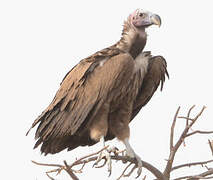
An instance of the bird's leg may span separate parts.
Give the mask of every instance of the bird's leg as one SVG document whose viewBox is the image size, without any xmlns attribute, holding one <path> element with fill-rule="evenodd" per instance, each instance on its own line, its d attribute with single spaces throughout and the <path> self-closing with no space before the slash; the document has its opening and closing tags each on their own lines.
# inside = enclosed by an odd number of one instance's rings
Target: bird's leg
<svg viewBox="0 0 213 180">
<path fill-rule="evenodd" d="M 142 171 L 142 165 L 143 167 L 142 162 L 142 161 L 140 157 L 135 153 L 129 142 L 129 139 L 127 138 L 125 138 L 123 142 L 126 148 L 126 155 L 132 158 L 135 158 L 137 160 L 138 166 L 138 170 L 137 172 L 138 176 L 136 177 L 139 177 Z"/>
<path fill-rule="evenodd" d="M 111 175 L 111 171 L 112 169 L 111 164 L 112 166 L 111 157 L 109 151 L 106 149 L 105 149 L 102 151 L 101 152 L 98 157 L 96 161 L 93 166 L 97 166 L 97 165 L 104 157 L 106 160 L 106 161 L 108 168 L 109 176 Z M 105 147 L 105 143 L 104 136 L 101 136 L 100 141 L 101 145 L 102 143 L 103 148 Z"/>
</svg>

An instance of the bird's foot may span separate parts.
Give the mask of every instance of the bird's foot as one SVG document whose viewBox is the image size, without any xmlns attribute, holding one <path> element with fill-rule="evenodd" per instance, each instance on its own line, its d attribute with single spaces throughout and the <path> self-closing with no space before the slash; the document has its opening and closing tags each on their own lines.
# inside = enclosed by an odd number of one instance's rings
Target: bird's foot
<svg viewBox="0 0 213 180">
<path fill-rule="evenodd" d="M 137 163 L 138 167 L 137 175 L 136 179 L 137 178 L 141 175 L 142 171 L 142 168 L 143 164 L 141 159 L 136 153 L 135 156 L 135 160 L 136 158 L 138 165 Z"/>
<path fill-rule="evenodd" d="M 109 176 L 111 175 L 112 167 L 112 162 L 110 154 L 111 151 L 106 149 L 104 149 L 99 155 L 96 161 L 93 165 L 93 167 L 99 168 L 104 166 L 106 163 L 108 167 Z M 103 165 L 99 166 L 97 166 L 98 164 L 102 159 L 105 159 L 105 161 Z"/>
<path fill-rule="evenodd" d="M 126 156 L 133 158 L 135 158 L 137 162 L 138 171 L 137 172 L 137 177 L 135 178 L 137 178 L 141 175 L 142 171 L 142 166 L 143 166 L 141 158 L 131 149 L 127 149 L 126 152 Z"/>
</svg>

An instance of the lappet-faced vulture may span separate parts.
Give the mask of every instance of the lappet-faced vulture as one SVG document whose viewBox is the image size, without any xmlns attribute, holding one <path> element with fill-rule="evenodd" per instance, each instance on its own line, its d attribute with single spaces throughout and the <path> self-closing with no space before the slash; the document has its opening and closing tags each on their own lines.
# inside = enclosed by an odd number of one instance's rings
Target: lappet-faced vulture
<svg viewBox="0 0 213 180">
<path fill-rule="evenodd" d="M 141 160 L 130 145 L 128 140 L 130 132 L 129 125 L 130 122 L 145 104 L 149 101 L 160 84 L 162 89 L 166 74 L 168 76 L 165 59 L 161 56 L 152 56 L 150 52 L 143 52 L 147 40 L 147 36 L 145 29 L 153 24 L 161 26 L 161 20 L 159 16 L 150 12 L 137 9 L 125 21 L 121 39 L 114 45 L 97 52 L 81 61 L 67 73 L 62 82 L 60 87 L 51 103 L 34 122 L 30 129 L 39 124 L 35 136 L 37 140 L 34 149 L 41 144 L 41 152 L 47 154 L 49 153 L 54 154 L 66 149 L 71 150 L 80 146 L 92 145 L 99 141 L 103 143 L 107 140 L 111 140 L 115 137 L 124 143 L 126 147 L 127 155 L 137 159 L 140 172 L 142 165 Z M 99 156 L 97 163 L 103 156 L 107 157 L 109 164 L 109 171 L 111 162 L 109 154 L 106 151 Z"/>
</svg>

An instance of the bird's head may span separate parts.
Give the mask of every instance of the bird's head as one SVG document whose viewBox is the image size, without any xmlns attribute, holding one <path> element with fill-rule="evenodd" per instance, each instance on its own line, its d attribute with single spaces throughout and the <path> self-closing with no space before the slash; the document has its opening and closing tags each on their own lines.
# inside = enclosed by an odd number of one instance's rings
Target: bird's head
<svg viewBox="0 0 213 180">
<path fill-rule="evenodd" d="M 158 25 L 160 28 L 161 23 L 161 19 L 159 15 L 151 13 L 151 12 L 140 9 L 136 9 L 132 14 L 131 13 L 128 19 L 133 26 L 138 29 L 144 29 L 152 25 Z"/>
<path fill-rule="evenodd" d="M 146 44 L 147 37 L 147 33 L 145 31 L 146 28 L 152 25 L 156 25 L 160 26 L 161 24 L 161 20 L 160 16 L 145 10 L 140 9 L 136 9 L 135 11 L 128 16 L 127 21 L 124 21 L 123 29 L 122 34 L 121 40 L 117 43 L 117 47 L 123 50 L 128 52 L 135 58 L 144 48 Z"/>
</svg>

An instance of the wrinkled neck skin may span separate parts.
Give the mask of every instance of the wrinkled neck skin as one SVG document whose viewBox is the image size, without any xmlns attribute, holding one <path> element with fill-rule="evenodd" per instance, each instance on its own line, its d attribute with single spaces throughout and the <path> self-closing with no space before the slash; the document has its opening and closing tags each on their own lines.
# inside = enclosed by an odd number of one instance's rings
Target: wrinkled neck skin
<svg viewBox="0 0 213 180">
<path fill-rule="evenodd" d="M 134 59 L 139 55 L 144 48 L 146 44 L 147 36 L 147 35 L 144 28 L 139 29 L 134 27 L 129 21 L 125 21 L 121 39 L 120 40 L 117 44 L 116 47 L 122 50 L 123 51 L 130 53 Z"/>
</svg>

